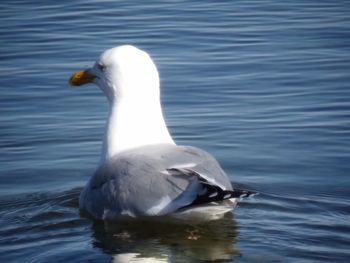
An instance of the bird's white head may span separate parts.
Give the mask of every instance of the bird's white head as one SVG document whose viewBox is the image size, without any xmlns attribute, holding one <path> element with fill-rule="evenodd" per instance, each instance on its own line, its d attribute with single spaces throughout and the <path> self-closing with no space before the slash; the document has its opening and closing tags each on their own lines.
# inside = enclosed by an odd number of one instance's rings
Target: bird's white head
<svg viewBox="0 0 350 263">
<path fill-rule="evenodd" d="M 159 98 L 159 77 L 157 69 L 150 56 L 145 52 L 131 45 L 124 45 L 109 49 L 103 52 L 92 68 L 75 72 L 70 79 L 70 84 L 74 86 L 78 86 L 90 83 L 94 83 L 100 87 L 110 102 L 114 102 L 118 99 L 126 100 L 130 98 L 134 101 L 138 99 L 145 101 L 148 98 Z"/>
<path fill-rule="evenodd" d="M 157 70 L 150 56 L 145 52 L 135 47 L 128 45 L 124 45 L 107 50 L 101 55 L 92 68 L 75 72 L 70 79 L 70 84 L 74 86 L 80 86 L 89 83 L 96 83 L 107 97 L 110 103 L 110 109 L 104 141 L 102 161 L 106 160 L 118 153 L 125 150 L 151 144 L 167 143 L 174 144 L 166 126 L 163 116 L 160 101 L 159 78 Z"/>
</svg>

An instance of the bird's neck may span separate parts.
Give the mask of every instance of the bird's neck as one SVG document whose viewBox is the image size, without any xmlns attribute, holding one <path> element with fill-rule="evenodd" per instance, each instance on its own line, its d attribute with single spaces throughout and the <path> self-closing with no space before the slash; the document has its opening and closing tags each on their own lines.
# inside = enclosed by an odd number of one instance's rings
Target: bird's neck
<svg viewBox="0 0 350 263">
<path fill-rule="evenodd" d="M 102 162 L 125 150 L 152 144 L 165 143 L 175 144 L 169 133 L 163 117 L 160 100 L 145 101 L 141 98 L 138 100 L 132 99 L 132 100 L 123 98 L 116 101 L 110 102 L 110 108 L 103 145 Z"/>
</svg>

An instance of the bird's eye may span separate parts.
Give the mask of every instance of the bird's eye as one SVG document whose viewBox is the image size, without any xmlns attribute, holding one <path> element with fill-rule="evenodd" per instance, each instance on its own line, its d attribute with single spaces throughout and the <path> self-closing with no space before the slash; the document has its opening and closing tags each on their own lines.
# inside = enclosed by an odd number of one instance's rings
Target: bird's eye
<svg viewBox="0 0 350 263">
<path fill-rule="evenodd" d="M 105 66 L 99 63 L 97 65 L 98 69 L 101 69 L 99 70 L 104 71 L 105 67 Z"/>
</svg>

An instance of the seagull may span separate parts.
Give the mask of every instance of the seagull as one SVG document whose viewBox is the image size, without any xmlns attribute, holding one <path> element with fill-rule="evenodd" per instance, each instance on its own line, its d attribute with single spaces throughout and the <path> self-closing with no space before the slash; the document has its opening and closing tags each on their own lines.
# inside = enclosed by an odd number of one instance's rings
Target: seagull
<svg viewBox="0 0 350 263">
<path fill-rule="evenodd" d="M 117 220 L 123 218 L 144 218 L 170 216 L 178 219 L 207 221 L 221 218 L 235 207 L 239 198 L 247 193 L 237 190 L 233 190 L 230 180 L 213 156 L 201 149 L 194 147 L 177 145 L 171 136 L 165 122 L 162 111 L 160 96 L 159 74 L 155 65 L 150 56 L 144 51 L 130 45 L 123 45 L 106 50 L 98 59 L 93 67 L 73 73 L 69 81 L 72 86 L 78 86 L 93 83 L 99 87 L 107 98 L 109 105 L 109 113 L 103 142 L 101 159 L 97 169 L 80 194 L 79 203 L 79 208 L 94 218 L 106 220 Z"/>
</svg>

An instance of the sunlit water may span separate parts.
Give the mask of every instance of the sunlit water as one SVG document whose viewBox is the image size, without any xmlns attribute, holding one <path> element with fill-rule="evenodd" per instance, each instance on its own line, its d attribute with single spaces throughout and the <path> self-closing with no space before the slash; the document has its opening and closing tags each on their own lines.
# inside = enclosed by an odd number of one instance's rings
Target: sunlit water
<svg viewBox="0 0 350 263">
<path fill-rule="evenodd" d="M 195 262 L 209 260 L 243 262 L 346 262 L 350 257 L 350 166 L 350 1 L 344 1 L 185 1 L 144 1 L 90 1 L 0 1 L 0 262 L 127 262 L 148 260 L 155 262 Z M 78 209 L 79 192 L 97 166 L 107 109 L 106 100 L 94 85 L 77 89 L 68 88 L 67 80 L 72 72 L 91 65 L 104 49 L 126 43 L 136 45 L 150 53 L 158 66 L 161 78 L 163 108 L 171 133 L 178 143 L 204 148 L 215 155 L 237 187 L 258 191 L 260 195 L 243 200 L 233 214 L 219 221 L 204 225 L 142 222 L 106 223 L 93 221 L 80 215 Z"/>
</svg>

